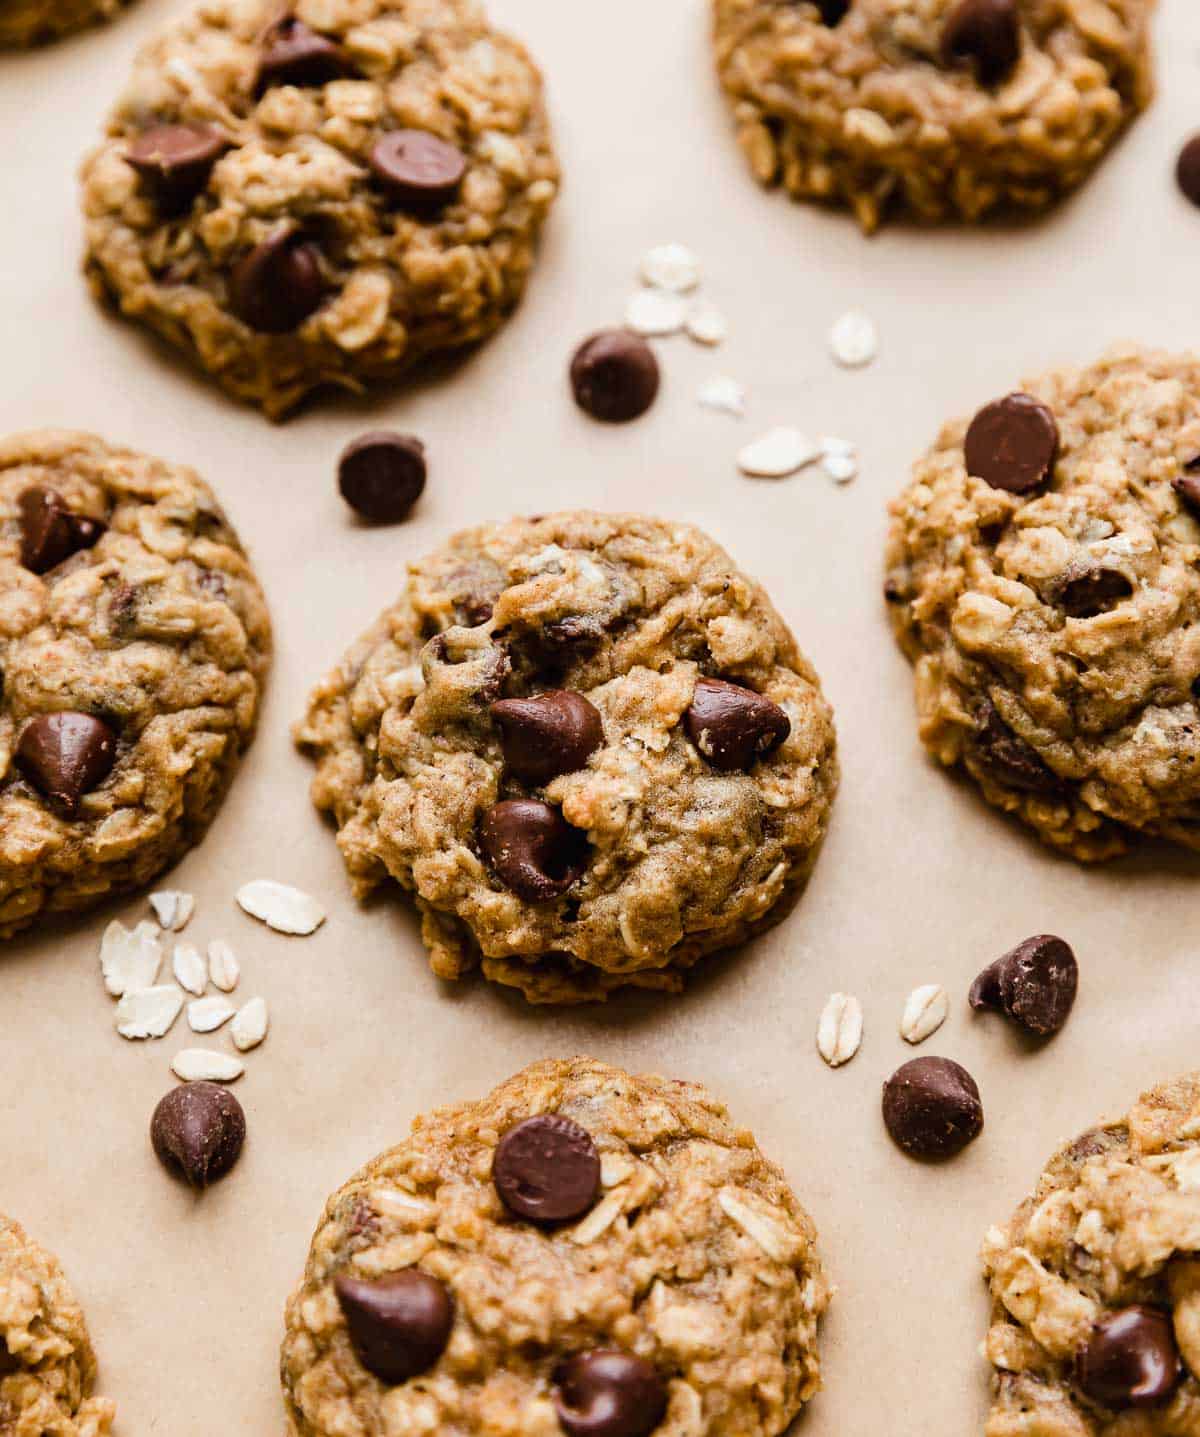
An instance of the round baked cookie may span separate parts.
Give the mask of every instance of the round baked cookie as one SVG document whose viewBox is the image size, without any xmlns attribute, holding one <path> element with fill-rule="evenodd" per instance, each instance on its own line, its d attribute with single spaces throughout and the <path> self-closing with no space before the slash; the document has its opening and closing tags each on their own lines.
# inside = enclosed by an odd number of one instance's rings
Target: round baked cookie
<svg viewBox="0 0 1200 1437">
<path fill-rule="evenodd" d="M 96 1375 L 96 1362 L 83 1313 L 57 1260 L 31 1239 L 17 1223 L 0 1214 L 0 1431 L 18 1437 L 52 1434 L 56 1437 L 102 1437 L 110 1432 L 116 1409 L 110 1400 L 92 1396 Z"/>
<path fill-rule="evenodd" d="M 1023 819 L 1047 842 L 1082 860 L 1108 859 L 1147 834 L 1200 848 L 1200 360 L 1124 347 L 1089 367 L 1050 372 L 984 407 L 972 421 L 952 421 L 914 469 L 911 485 L 892 506 L 885 593 L 896 635 L 915 667 L 919 731 L 925 746 L 941 763 L 965 769 L 989 802 Z"/>
<path fill-rule="evenodd" d="M 981 1254 L 994 1305 L 984 1353 L 995 1369 L 993 1404 L 986 1437 L 1177 1437 L 1197 1431 L 1200 1420 L 1200 1238 L 1200 1074 L 1193 1073 L 1144 1093 L 1125 1118 L 1089 1130 L 1052 1157 L 1035 1189 L 1006 1226 L 990 1229 Z"/>
<path fill-rule="evenodd" d="M 45 43 L 111 17 L 121 8 L 126 0 L 0 0 L 0 48 L 22 48 Z"/>
<path fill-rule="evenodd" d="M 537 69 L 522 46 L 490 29 L 476 0 L 299 0 L 289 13 L 271 0 L 207 0 L 143 49 L 109 120 L 106 138 L 82 166 L 87 272 L 96 293 L 182 350 L 232 394 L 278 418 L 311 392 L 332 385 L 357 392 L 392 378 L 431 352 L 459 349 L 492 334 L 521 296 L 559 179 Z"/>
<path fill-rule="evenodd" d="M 1082 181 L 1132 117 L 1150 101 L 1153 88 L 1148 32 L 1153 0 L 713 0 L 718 75 L 734 112 L 739 142 L 755 176 L 763 185 L 781 184 L 792 197 L 848 204 L 865 232 L 873 231 L 890 210 L 926 222 L 960 218 L 975 222 L 994 209 L 1040 210 Z"/>
<path fill-rule="evenodd" d="M 241 545 L 208 487 L 189 469 L 109 445 L 92 435 L 41 430 L 0 440 L 0 931 L 5 938 L 49 911 L 86 909 L 114 894 L 143 886 L 200 840 L 252 735 L 271 650 L 266 604 Z"/>
<path fill-rule="evenodd" d="M 318 762 L 313 802 L 334 817 L 346 866 L 360 898 L 390 877 L 414 893 L 437 976 L 457 979 L 478 966 L 489 979 L 519 987 L 535 1003 L 600 999 L 620 985 L 675 989 L 700 956 L 738 942 L 778 920 L 799 892 L 820 844 L 837 781 L 833 721 L 816 677 L 766 596 L 706 535 L 686 525 L 629 515 L 571 512 L 469 529 L 411 567 L 406 589 L 316 690 L 296 739 Z"/>
<path fill-rule="evenodd" d="M 416 1121 L 409 1139 L 369 1163 L 331 1198 L 312 1244 L 304 1276 L 288 1304 L 281 1370 L 294 1437 L 392 1437 L 401 1433 L 452 1432 L 467 1437 L 578 1437 L 618 1432 L 633 1437 L 769 1437 L 782 1432 L 819 1386 L 818 1325 L 831 1295 L 815 1249 L 815 1229 L 781 1173 L 701 1086 L 577 1059 L 533 1064 L 480 1101 L 446 1107 Z"/>
</svg>

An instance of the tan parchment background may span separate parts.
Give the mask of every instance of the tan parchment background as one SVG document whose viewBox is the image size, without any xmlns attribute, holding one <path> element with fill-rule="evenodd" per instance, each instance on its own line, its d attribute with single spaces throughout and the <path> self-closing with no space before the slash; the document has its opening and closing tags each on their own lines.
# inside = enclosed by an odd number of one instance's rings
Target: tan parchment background
<svg viewBox="0 0 1200 1437">
<path fill-rule="evenodd" d="M 1200 13 L 1186 0 L 1166 0 L 1158 22 L 1161 97 L 1087 189 L 1046 224 L 1022 231 L 858 234 L 851 221 L 762 195 L 745 174 L 709 71 L 704 0 L 493 0 L 494 16 L 528 41 L 548 76 L 567 182 L 527 304 L 505 332 L 449 381 L 363 407 L 319 409 L 278 428 L 232 404 L 92 306 L 77 275 L 76 165 L 136 47 L 181 1 L 141 0 L 115 24 L 32 56 L 0 58 L 0 426 L 74 425 L 197 466 L 219 491 L 253 553 L 273 607 L 279 653 L 260 738 L 209 840 L 176 873 L 199 901 L 189 937 L 227 936 L 244 960 L 243 996 L 267 995 L 275 1028 L 239 1086 L 252 1137 L 235 1176 L 197 1202 L 157 1170 L 145 1130 L 187 1029 L 137 1048 L 116 1037 L 96 958 L 103 917 L 10 945 L 0 960 L 0 1205 L 60 1254 L 87 1309 L 123 1437 L 276 1437 L 283 1425 L 275 1371 L 281 1309 L 327 1194 L 428 1106 L 478 1093 L 533 1058 L 576 1051 L 707 1081 L 783 1166 L 815 1216 L 840 1295 L 826 1329 L 827 1387 L 802 1425 L 806 1437 L 955 1437 L 978 1430 L 987 1384 L 976 1350 L 986 1312 L 974 1254 L 985 1226 L 1015 1204 L 1056 1142 L 1171 1072 L 1200 1064 L 1197 869 L 1168 856 L 1089 873 L 1049 855 L 926 764 L 915 741 L 908 669 L 892 645 L 878 591 L 884 503 L 941 420 L 1008 389 L 1023 372 L 1094 355 L 1111 338 L 1199 344 L 1196 292 L 1200 223 L 1169 182 L 1176 144 L 1200 118 Z M 412 921 L 394 904 L 359 912 L 349 897 L 333 842 L 307 803 L 308 770 L 286 736 L 310 683 L 399 587 L 404 561 L 469 521 L 573 505 L 651 509 L 702 524 L 766 584 L 818 667 L 836 708 L 845 779 L 830 837 L 805 901 L 786 924 L 673 1000 L 614 1001 L 606 1010 L 551 1014 L 477 985 L 442 990 L 428 974 Z M 732 329 L 715 355 L 679 339 L 663 344 L 665 391 L 651 416 L 626 430 L 589 425 L 568 402 L 563 373 L 574 340 L 620 316 L 638 254 L 671 238 L 695 245 Z M 910 1164 L 885 1141 L 878 1115 L 879 1083 L 907 1055 L 895 1029 L 906 992 L 933 980 L 951 990 L 951 1021 L 924 1049 L 966 1061 L 984 1091 L 987 1131 L 962 1160 L 937 1171 Z M 1084 974 L 1075 1018 L 1053 1045 L 1031 1054 L 995 1020 L 971 1020 L 964 997 L 977 968 L 1027 933 L 1050 930 L 1075 944 Z M 366 531 L 351 523 L 333 488 L 333 457 L 348 436 L 378 422 L 410 428 L 428 440 L 432 481 L 416 516 L 404 527 Z M 845 491 L 814 474 L 775 484 L 740 479 L 731 455 L 758 430 L 784 421 L 859 440 L 865 472 Z M 233 907 L 234 888 L 257 875 L 297 882 L 323 897 L 331 918 L 314 939 L 270 935 Z M 833 989 L 859 993 L 867 1011 L 864 1050 L 847 1070 L 828 1072 L 812 1048 L 817 1012 Z M 829 322 L 851 304 L 866 307 L 881 328 L 881 357 L 864 373 L 836 371 L 823 348 Z M 695 407 L 698 382 L 719 371 L 740 377 L 752 394 L 744 425 Z M 136 899 L 112 910 L 128 920 L 147 912 Z"/>
</svg>

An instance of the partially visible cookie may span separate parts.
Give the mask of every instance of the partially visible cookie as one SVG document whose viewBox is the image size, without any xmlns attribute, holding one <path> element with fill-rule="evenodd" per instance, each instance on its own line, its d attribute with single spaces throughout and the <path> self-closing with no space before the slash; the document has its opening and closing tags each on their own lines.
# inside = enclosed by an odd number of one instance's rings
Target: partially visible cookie
<svg viewBox="0 0 1200 1437">
<path fill-rule="evenodd" d="M 22 48 L 48 42 L 102 20 L 110 19 L 127 0 L 0 0 L 0 48 Z"/>
<path fill-rule="evenodd" d="M 714 40 L 720 81 L 732 106 L 741 147 L 758 181 L 782 185 L 792 197 L 848 204 L 864 230 L 873 231 L 890 211 L 928 222 L 959 218 L 974 222 L 995 209 L 1041 210 L 1084 179 L 1133 116 L 1149 102 L 1153 87 L 1148 32 L 1154 0 L 713 0 Z"/>
<path fill-rule="evenodd" d="M 819 1388 L 818 1324 L 831 1296 L 815 1247 L 815 1229 L 781 1173 L 700 1085 L 645 1075 L 634 1077 L 598 1062 L 579 1058 L 534 1064 L 479 1101 L 448 1107 L 416 1121 L 409 1139 L 367 1165 L 328 1201 L 300 1284 L 288 1304 L 281 1370 L 294 1437 L 383 1437 L 403 1433 L 457 1433 L 467 1437 L 574 1437 L 615 1432 L 636 1437 L 775 1437 Z"/>
<path fill-rule="evenodd" d="M 17 1223 L 0 1215 L 0 1431 L 15 1437 L 106 1437 L 115 1416 L 115 1405 L 109 1400 L 92 1396 L 96 1375 L 96 1362 L 83 1313 L 57 1260 L 27 1236 Z"/>
<path fill-rule="evenodd" d="M 911 485 L 892 506 L 885 593 L 897 638 L 915 666 L 919 731 L 924 744 L 941 763 L 966 770 L 989 802 L 1023 819 L 1048 843 L 1082 860 L 1108 859 L 1148 835 L 1200 847 L 1200 359 L 1123 347 L 1086 368 L 1050 371 L 984 406 L 971 421 L 952 421 L 914 468 Z"/>
<path fill-rule="evenodd" d="M 432 968 L 442 978 L 460 978 L 475 968 L 540 1003 L 601 999 L 623 984 L 674 990 L 701 956 L 739 942 L 781 918 L 801 889 L 821 841 L 838 779 L 832 714 L 814 673 L 764 592 L 710 538 L 690 526 L 631 515 L 570 512 L 470 529 L 411 567 L 406 589 L 316 690 L 296 739 L 318 762 L 313 801 L 338 822 L 338 842 L 360 897 L 391 878 L 415 893 Z"/>
<path fill-rule="evenodd" d="M 253 734 L 270 653 L 270 631 L 265 601 L 240 543 L 209 489 L 192 470 L 110 445 L 92 435 L 40 430 L 0 441 L 0 931 L 5 938 L 46 912 L 86 909 L 112 895 L 144 886 L 202 837 Z"/>
<path fill-rule="evenodd" d="M 388 380 L 433 352 L 458 349 L 489 336 L 518 302 L 532 266 L 537 236 L 556 195 L 558 177 L 538 70 L 521 45 L 491 29 L 477 0 L 300 0 L 288 11 L 269 0 L 212 0 L 195 8 L 143 49 L 109 120 L 106 137 L 82 167 L 88 274 L 95 292 L 181 350 L 232 394 L 279 418 L 311 392 L 331 386 L 360 391 Z"/>
</svg>

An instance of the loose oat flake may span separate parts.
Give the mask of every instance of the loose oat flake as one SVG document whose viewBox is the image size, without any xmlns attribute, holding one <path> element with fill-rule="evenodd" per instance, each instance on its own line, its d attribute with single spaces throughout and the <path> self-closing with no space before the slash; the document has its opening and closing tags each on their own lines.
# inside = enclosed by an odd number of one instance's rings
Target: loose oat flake
<svg viewBox="0 0 1200 1437">
<path fill-rule="evenodd" d="M 719 376 L 705 382 L 698 391 L 697 401 L 703 407 L 739 418 L 744 417 L 746 390 L 737 380 L 723 376 Z"/>
<path fill-rule="evenodd" d="M 172 962 L 172 970 L 177 983 L 187 992 L 195 996 L 203 995 L 207 986 L 208 970 L 204 958 L 193 944 L 180 943 L 175 945 Z"/>
<path fill-rule="evenodd" d="M 948 998 L 944 988 L 937 984 L 929 984 L 916 988 L 909 996 L 901 1018 L 900 1032 L 905 1041 L 914 1045 L 919 1044 L 938 1030 L 948 1016 Z"/>
<path fill-rule="evenodd" d="M 278 932 L 295 935 L 309 935 L 325 921 L 325 911 L 315 899 L 297 888 L 268 879 L 259 879 L 243 885 L 236 894 L 236 901 L 243 910 Z"/>
<path fill-rule="evenodd" d="M 684 328 L 688 311 L 687 301 L 680 295 L 656 289 L 644 289 L 633 295 L 626 306 L 625 324 L 635 333 L 644 337 L 667 336 L 677 333 Z"/>
<path fill-rule="evenodd" d="M 829 998 L 819 1020 L 817 1046 L 821 1057 L 832 1067 L 838 1067 L 852 1059 L 860 1048 L 863 1029 L 863 1016 L 860 1002 L 855 996 L 835 992 Z"/>
<path fill-rule="evenodd" d="M 687 247 L 677 243 L 667 243 L 653 248 L 643 257 L 640 267 L 640 275 L 645 284 L 676 293 L 686 293 L 696 288 L 700 281 L 701 271 L 697 258 Z"/>
<path fill-rule="evenodd" d="M 237 1013 L 231 1028 L 231 1034 L 235 1047 L 240 1051 L 247 1051 L 259 1045 L 264 1039 L 268 1031 L 269 1019 L 267 1004 L 263 998 L 256 997 L 249 1000 Z"/>
<path fill-rule="evenodd" d="M 208 966 L 209 976 L 214 986 L 225 993 L 232 992 L 236 987 L 240 978 L 240 964 L 234 952 L 228 943 L 220 939 L 212 939 L 208 946 Z"/>
<path fill-rule="evenodd" d="M 861 367 L 871 362 L 876 356 L 878 347 L 877 333 L 873 322 L 863 311 L 855 309 L 845 313 L 834 322 L 829 334 L 829 345 L 832 354 L 837 363 L 845 367 Z"/>
<path fill-rule="evenodd" d="M 795 473 L 818 458 L 821 452 L 809 437 L 793 427 L 779 426 L 744 447 L 737 456 L 738 468 L 750 477 L 783 478 Z"/>
<path fill-rule="evenodd" d="M 200 1081 L 233 1082 L 245 1072 L 244 1065 L 238 1058 L 217 1051 L 190 1047 L 177 1053 L 170 1066 L 177 1077 L 186 1082 Z"/>
<path fill-rule="evenodd" d="M 151 893 L 149 897 L 150 904 L 161 927 L 168 931 L 181 931 L 192 917 L 195 906 L 194 896 L 188 893 L 176 890 L 164 890 Z"/>
<path fill-rule="evenodd" d="M 169 1031 L 178 1017 L 183 1005 L 183 994 L 174 984 L 150 987 L 127 993 L 120 999 L 116 1011 L 116 1028 L 121 1036 L 131 1040 L 162 1037 Z"/>
<path fill-rule="evenodd" d="M 106 927 L 102 940 L 100 957 L 104 985 L 110 995 L 118 998 L 127 993 L 150 988 L 157 978 L 162 960 L 162 949 L 158 927 L 146 919 L 130 930 L 115 919 Z"/>
<path fill-rule="evenodd" d="M 685 328 L 688 336 L 697 342 L 710 347 L 721 344 L 727 336 L 727 323 L 721 311 L 709 302 L 697 302 L 688 310 L 685 322 Z"/>
<path fill-rule="evenodd" d="M 859 470 L 857 448 L 851 441 L 831 436 L 824 436 L 819 442 L 821 452 L 820 465 L 828 477 L 840 484 L 847 484 L 857 477 Z"/>
<path fill-rule="evenodd" d="M 187 1013 L 188 1024 L 192 1031 L 199 1033 L 213 1032 L 234 1016 L 236 1009 L 224 996 L 212 996 L 194 1000 L 188 1004 Z"/>
</svg>

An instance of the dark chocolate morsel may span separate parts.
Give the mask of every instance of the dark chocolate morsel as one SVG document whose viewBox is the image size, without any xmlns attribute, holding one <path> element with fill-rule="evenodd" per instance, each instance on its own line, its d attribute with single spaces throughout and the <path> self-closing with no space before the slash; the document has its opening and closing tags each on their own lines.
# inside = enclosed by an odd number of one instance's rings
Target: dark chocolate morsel
<svg viewBox="0 0 1200 1437">
<path fill-rule="evenodd" d="M 721 680 L 701 678 L 696 681 L 692 702 L 684 716 L 685 729 L 695 746 L 714 768 L 723 771 L 746 770 L 784 741 L 790 733 L 790 722 L 782 709 L 770 700 L 748 688 Z"/>
<path fill-rule="evenodd" d="M 1076 1379 L 1083 1392 L 1096 1403 L 1114 1410 L 1158 1406 L 1169 1399 L 1184 1375 L 1169 1313 L 1149 1306 L 1135 1305 L 1104 1313 L 1076 1355 Z"/>
<path fill-rule="evenodd" d="M 490 712 L 500 727 L 502 747 L 506 766 L 522 782 L 533 786 L 545 784 L 555 777 L 582 768 L 592 753 L 604 743 L 601 715 L 586 697 L 574 691 L 549 690 L 532 697 L 501 700 L 492 704 Z"/>
<path fill-rule="evenodd" d="M 466 170 L 466 159 L 458 147 L 429 132 L 415 129 L 399 129 L 385 132 L 375 143 L 369 155 L 371 171 L 398 204 L 423 214 L 441 208 L 455 198 Z"/>
<path fill-rule="evenodd" d="M 578 1353 L 559 1365 L 554 1374 L 556 1412 L 560 1428 L 569 1437 L 647 1437 L 661 1424 L 667 1408 L 667 1383 L 651 1363 L 635 1355 L 615 1349 L 598 1348 Z"/>
<path fill-rule="evenodd" d="M 556 808 L 537 799 L 502 800 L 487 811 L 480 824 L 480 844 L 489 865 L 497 878 L 522 899 L 529 902 L 541 902 L 562 896 L 583 873 L 587 859 L 586 837 L 582 831 L 571 826 Z"/>
<path fill-rule="evenodd" d="M 1038 935 L 1027 939 L 995 961 L 977 977 L 970 990 L 969 1001 L 973 1009 L 997 1009 L 1016 1024 L 1035 1036 L 1046 1037 L 1058 1032 L 1066 1022 L 1075 1000 L 1078 986 L 1078 965 L 1072 949 L 1064 940 L 1052 935 Z"/>
<path fill-rule="evenodd" d="M 180 125 L 156 125 L 143 132 L 130 145 L 125 154 L 126 162 L 135 169 L 159 208 L 173 214 L 187 207 L 193 198 L 204 189 L 215 163 L 230 146 L 230 140 L 210 126 Z"/>
<path fill-rule="evenodd" d="M 900 1067 L 884 1085 L 882 1107 L 884 1122 L 891 1137 L 904 1151 L 915 1157 L 926 1159 L 948 1158 L 960 1152 L 979 1134 L 983 1126 L 983 1110 L 978 1088 L 968 1071 L 950 1059 L 930 1056 L 911 1060 Z"/>
<path fill-rule="evenodd" d="M 245 1112 L 234 1095 L 216 1083 L 197 1081 L 176 1087 L 166 1094 L 156 1107 L 151 1121 L 151 1138 L 154 1151 L 163 1166 L 196 1189 L 203 1189 L 229 1172 L 240 1157 L 246 1134 Z"/>
<path fill-rule="evenodd" d="M 980 83 L 990 87 L 1002 83 L 1012 72 L 1020 55 L 1020 27 L 1016 0 L 959 0 L 945 20 L 941 38 L 943 63 L 949 66 L 966 63 L 972 65 Z"/>
<path fill-rule="evenodd" d="M 570 1118 L 556 1114 L 540 1114 L 527 1119 L 506 1131 L 497 1146 L 492 1169 L 493 1184 L 506 1208 L 516 1216 L 537 1223 L 554 1223 L 575 1220 L 588 1211 L 597 1199 L 600 1186 L 600 1156 L 589 1132 Z"/>
<path fill-rule="evenodd" d="M 260 243 L 235 263 L 229 277 L 230 303 L 236 315 L 251 328 L 261 333 L 280 334 L 294 330 L 320 306 L 325 290 L 318 247 L 289 221 L 283 221 Z"/>
<path fill-rule="evenodd" d="M 356 1279 L 342 1272 L 335 1279 L 334 1286 L 357 1358 L 368 1371 L 388 1385 L 399 1385 L 435 1366 L 449 1341 L 454 1319 L 454 1303 L 443 1282 L 418 1268 L 407 1268 L 373 1280 Z"/>
<path fill-rule="evenodd" d="M 110 773 L 116 760 L 117 734 L 108 724 L 90 714 L 70 711 L 38 715 L 26 724 L 17 743 L 16 760 L 28 780 L 45 796 L 61 804 L 70 816 L 75 813 L 82 795 L 98 787 Z"/>
<path fill-rule="evenodd" d="M 389 431 L 375 431 L 363 435 L 353 441 L 343 450 L 338 463 L 339 490 L 346 502 L 360 515 L 375 523 L 397 522 L 406 517 L 425 488 L 427 471 L 424 444 L 416 437 Z"/>
<path fill-rule="evenodd" d="M 1051 476 L 1058 452 L 1059 436 L 1054 414 L 1041 402 L 1024 393 L 1013 393 L 986 406 L 972 419 L 964 440 L 964 457 L 968 473 L 983 480 L 993 487 L 1015 494 L 1026 494 L 1044 484 Z"/>
<path fill-rule="evenodd" d="M 576 403 L 589 415 L 604 422 L 619 423 L 637 418 L 651 406 L 658 392 L 660 380 L 659 366 L 653 351 L 644 339 L 628 330 L 614 329 L 596 333 L 578 347 L 571 361 L 570 380 Z"/>
</svg>

